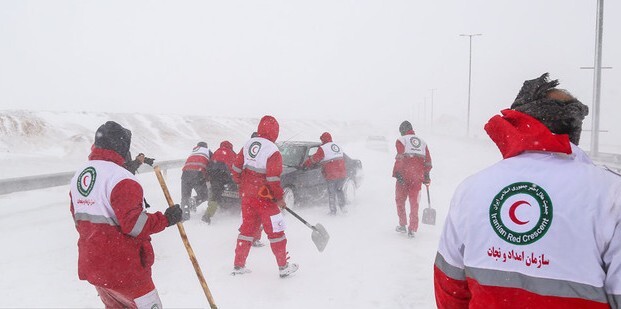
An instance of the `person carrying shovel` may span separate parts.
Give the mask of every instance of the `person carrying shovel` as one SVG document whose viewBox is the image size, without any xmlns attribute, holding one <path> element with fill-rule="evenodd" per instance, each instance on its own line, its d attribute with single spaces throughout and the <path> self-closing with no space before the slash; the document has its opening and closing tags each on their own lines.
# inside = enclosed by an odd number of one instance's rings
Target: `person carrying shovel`
<svg viewBox="0 0 621 309">
<path fill-rule="evenodd" d="M 282 157 L 275 143 L 279 133 L 279 124 L 273 116 L 264 116 L 260 121 L 257 131 L 257 136 L 250 139 L 244 146 L 237 156 L 232 169 L 233 180 L 238 184 L 241 199 L 242 223 L 239 229 L 240 232 L 236 241 L 234 265 L 231 275 L 239 275 L 252 272 L 245 265 L 254 237 L 262 225 L 268 237 L 272 251 L 275 256 L 281 278 L 287 277 L 297 271 L 299 267 L 297 263 L 289 263 L 286 250 L 287 240 L 285 233 L 286 225 L 281 210 L 285 208 L 286 204 L 283 199 L 283 191 L 280 181 L 282 170 Z M 261 197 L 261 195 L 268 195 L 272 198 Z M 259 193 L 264 190 L 269 190 L 266 192 Z"/>
<path fill-rule="evenodd" d="M 429 187 L 431 181 L 430 174 L 432 167 L 431 155 L 426 142 L 416 135 L 410 122 L 404 120 L 399 127 L 399 131 L 401 135 L 396 141 L 396 148 L 397 152 L 393 169 L 393 177 L 396 178 L 395 193 L 395 200 L 399 223 L 395 230 L 400 233 L 407 233 L 409 238 L 414 238 L 418 228 L 419 196 L 421 184 Z M 409 225 L 405 205 L 407 198 L 410 204 Z"/>
</svg>

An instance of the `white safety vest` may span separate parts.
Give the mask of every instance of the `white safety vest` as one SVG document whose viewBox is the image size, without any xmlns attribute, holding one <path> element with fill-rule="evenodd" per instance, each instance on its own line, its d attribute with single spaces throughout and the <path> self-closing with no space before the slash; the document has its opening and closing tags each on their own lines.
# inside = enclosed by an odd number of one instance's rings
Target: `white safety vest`
<svg viewBox="0 0 621 309">
<path fill-rule="evenodd" d="M 427 146 L 425 141 L 413 134 L 409 134 L 399 137 L 399 141 L 404 145 L 405 149 L 403 156 L 421 156 L 426 157 L 426 150 Z"/>
<path fill-rule="evenodd" d="M 267 161 L 274 153 L 279 151 L 278 147 L 274 143 L 267 139 L 259 137 L 255 137 L 250 139 L 243 147 L 244 159 L 244 165 L 243 167 L 258 173 L 265 174 L 267 169 Z"/>
<path fill-rule="evenodd" d="M 91 160 L 78 169 L 70 183 L 70 189 L 75 216 L 75 221 L 88 221 L 94 223 L 118 226 L 119 223 L 110 202 L 111 192 L 118 183 L 126 179 L 130 179 L 138 182 L 137 178 L 124 168 L 118 165 L 113 162 L 101 160 Z"/>
<path fill-rule="evenodd" d="M 606 302 L 606 294 L 621 298 L 621 239 L 618 225 L 621 217 L 621 178 L 592 164 L 586 155 L 577 147 L 572 145 L 572 155 L 541 152 L 528 152 L 503 160 L 465 180 L 457 189 L 453 197 L 440 242 L 436 265 L 449 275 L 454 274 L 454 279 L 465 280 L 463 272 L 483 285 L 526 289 L 537 294 L 590 299 L 602 302 Z M 509 277 L 514 278 L 520 277 L 520 286 L 507 286 Z"/>
<path fill-rule="evenodd" d="M 324 158 L 320 161 L 323 163 L 333 160 L 338 159 L 342 159 L 343 157 L 343 152 L 339 146 L 333 142 L 329 142 L 320 146 L 324 153 Z"/>
<path fill-rule="evenodd" d="M 210 150 L 206 147 L 197 146 L 195 147 L 194 147 L 190 155 L 198 155 L 203 156 L 209 160 L 210 158 Z"/>
</svg>

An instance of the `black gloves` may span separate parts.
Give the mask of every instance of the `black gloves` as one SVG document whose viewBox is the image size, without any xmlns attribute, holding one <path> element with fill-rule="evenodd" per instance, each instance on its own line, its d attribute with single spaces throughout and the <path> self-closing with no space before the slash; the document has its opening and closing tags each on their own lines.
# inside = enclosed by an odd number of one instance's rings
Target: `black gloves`
<svg viewBox="0 0 621 309">
<path fill-rule="evenodd" d="M 395 175 L 395 179 L 396 178 L 398 183 L 403 184 L 405 184 L 405 182 L 401 174 L 400 173 L 396 173 Z"/>
<path fill-rule="evenodd" d="M 174 206 L 167 208 L 164 214 L 168 220 L 168 226 L 171 226 L 180 222 L 182 218 L 182 210 L 179 204 L 175 204 Z"/>
<path fill-rule="evenodd" d="M 152 158 L 146 157 L 144 159 L 144 163 L 149 165 L 152 166 L 153 166 L 154 160 L 156 159 Z"/>
<path fill-rule="evenodd" d="M 424 175 L 423 184 L 428 185 L 429 185 L 431 181 L 430 176 L 428 172 L 427 171 Z"/>
</svg>

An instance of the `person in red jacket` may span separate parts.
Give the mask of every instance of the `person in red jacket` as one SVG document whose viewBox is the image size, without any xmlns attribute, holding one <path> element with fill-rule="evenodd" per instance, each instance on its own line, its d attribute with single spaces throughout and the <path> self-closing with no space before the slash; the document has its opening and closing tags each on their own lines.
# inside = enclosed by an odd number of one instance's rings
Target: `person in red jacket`
<svg viewBox="0 0 621 309">
<path fill-rule="evenodd" d="M 208 206 L 202 218 L 203 221 L 209 224 L 211 223 L 211 219 L 214 215 L 222 202 L 222 194 L 224 190 L 225 184 L 233 183 L 231 176 L 231 169 L 236 157 L 236 154 L 231 143 L 225 140 L 221 142 L 220 147 L 212 154 L 208 169 L 209 179 L 211 186 L 211 199 L 208 203 Z"/>
<path fill-rule="evenodd" d="M 275 256 L 281 278 L 286 277 L 297 271 L 298 265 L 294 263 L 289 263 L 286 250 L 287 240 L 285 233 L 286 225 L 281 210 L 287 206 L 283 198 L 283 190 L 281 186 L 280 178 L 282 171 L 282 157 L 275 143 L 279 133 L 279 124 L 273 116 L 264 116 L 260 121 L 257 131 L 257 137 L 252 138 L 246 143 L 238 154 L 232 168 L 234 181 L 238 184 L 241 199 L 242 221 L 239 231 L 235 252 L 233 275 L 245 274 L 251 271 L 246 267 L 246 260 L 253 241 L 262 224 L 270 242 L 271 249 Z"/>
<path fill-rule="evenodd" d="M 396 142 L 396 147 L 397 153 L 392 175 L 396 180 L 395 198 L 399 223 L 395 231 L 405 233 L 407 227 L 408 237 L 413 238 L 418 228 L 418 213 L 419 205 L 418 203 L 421 184 L 430 185 L 430 171 L 432 167 L 431 157 L 426 142 L 416 135 L 409 121 L 403 121 L 399 128 L 401 136 Z M 406 214 L 405 203 L 408 198 L 410 205 L 409 226 Z"/>
<path fill-rule="evenodd" d="M 503 159 L 466 178 L 457 187 L 452 197 L 440 239 L 434 266 L 434 289 L 437 308 L 465 309 L 492 308 L 529 308 L 598 309 L 621 308 L 621 177 L 604 166 L 596 165 L 579 146 L 583 122 L 589 111 L 588 107 L 566 90 L 559 88 L 559 80 L 549 80 L 549 74 L 545 73 L 538 77 L 524 82 L 510 107 L 491 117 L 483 128 L 497 147 Z"/>
<path fill-rule="evenodd" d="M 338 199 L 338 204 L 342 212 L 346 212 L 345 203 L 345 196 L 343 190 L 343 186 L 347 176 L 345 164 L 344 154 L 342 150 L 337 144 L 332 141 L 332 138 L 329 132 L 324 132 L 320 137 L 322 144 L 318 149 L 317 152 L 307 159 L 303 164 L 303 168 L 308 168 L 316 164 L 320 164 L 322 168 L 322 173 L 327 183 L 330 213 L 330 214 L 335 216 L 337 211 L 336 206 Z"/>
<path fill-rule="evenodd" d="M 190 220 L 190 210 L 195 211 L 200 204 L 208 200 L 208 190 L 207 183 L 208 177 L 207 170 L 212 153 L 211 153 L 206 142 L 199 142 L 193 149 L 186 161 L 182 169 L 181 184 L 181 206 L 183 210 L 183 220 Z M 193 189 L 197 193 L 197 197 L 191 197 Z"/>
<path fill-rule="evenodd" d="M 133 174 L 124 168 L 124 164 L 129 155 L 131 132 L 115 122 L 109 121 L 98 128 L 88 162 L 78 169 L 70 184 L 70 210 L 79 235 L 78 244 L 78 276 L 80 280 L 86 280 L 95 287 L 106 308 L 162 308 L 161 302 L 151 276 L 151 267 L 155 261 L 150 235 L 159 232 L 170 226 L 180 222 L 182 213 L 180 206 L 176 205 L 167 209 L 163 215 L 160 211 L 149 215 L 143 208 L 143 189 Z"/>
</svg>

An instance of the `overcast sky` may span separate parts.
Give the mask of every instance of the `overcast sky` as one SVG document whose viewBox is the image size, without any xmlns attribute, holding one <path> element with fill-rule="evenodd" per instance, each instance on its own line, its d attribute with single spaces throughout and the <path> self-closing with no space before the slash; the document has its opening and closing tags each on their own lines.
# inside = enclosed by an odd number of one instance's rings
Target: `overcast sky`
<svg viewBox="0 0 621 309">
<path fill-rule="evenodd" d="M 404 1 L 253 1 L 0 1 L 0 109 L 69 110 L 193 114 L 224 116 L 258 117 L 267 113 L 290 118 L 375 119 L 399 121 L 407 117 L 419 126 L 431 117 L 431 95 L 434 88 L 433 108 L 436 121 L 453 117 L 458 121 L 466 121 L 468 89 L 468 38 L 458 36 L 463 33 L 482 33 L 473 39 L 471 125 L 479 129 L 489 117 L 510 105 L 524 80 L 534 78 L 547 71 L 567 89 L 589 106 L 592 100 L 593 71 L 578 68 L 594 64 L 596 1 L 574 0 L 466 1 L 460 0 Z M 617 107 L 621 102 L 621 1 L 607 0 L 605 4 L 603 64 L 615 68 L 603 71 L 602 96 L 602 129 L 611 129 L 618 118 Z"/>
</svg>

